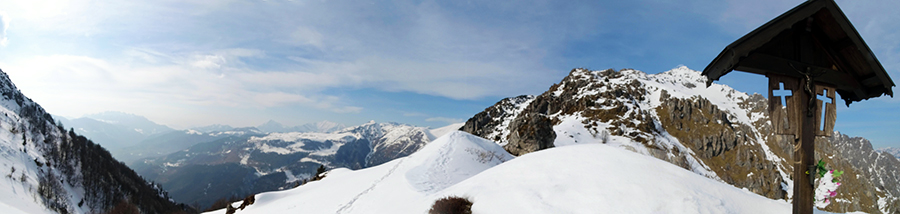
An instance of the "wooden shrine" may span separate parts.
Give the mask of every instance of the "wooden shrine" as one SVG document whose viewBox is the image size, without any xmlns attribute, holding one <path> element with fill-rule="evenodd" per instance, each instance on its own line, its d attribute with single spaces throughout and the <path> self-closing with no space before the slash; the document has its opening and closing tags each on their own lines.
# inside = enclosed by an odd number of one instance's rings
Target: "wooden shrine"
<svg viewBox="0 0 900 214">
<path fill-rule="evenodd" d="M 767 76 L 770 117 L 776 134 L 794 135 L 793 172 L 793 213 L 813 213 L 813 185 L 815 172 L 814 145 L 816 136 L 831 136 L 836 115 L 837 93 L 847 106 L 854 102 L 885 95 L 892 95 L 893 81 L 851 23 L 833 0 L 809 0 L 766 23 L 727 46 L 701 73 L 708 78 L 707 86 L 733 70 L 748 72 Z"/>
</svg>

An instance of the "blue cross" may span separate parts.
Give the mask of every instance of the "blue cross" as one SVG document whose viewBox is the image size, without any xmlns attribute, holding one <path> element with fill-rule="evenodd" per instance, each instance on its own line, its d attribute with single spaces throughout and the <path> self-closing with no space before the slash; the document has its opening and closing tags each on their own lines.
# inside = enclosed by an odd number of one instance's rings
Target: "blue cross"
<svg viewBox="0 0 900 214">
<path fill-rule="evenodd" d="M 784 89 L 784 83 L 780 81 L 778 90 L 773 90 L 772 92 L 774 97 L 781 97 L 781 102 L 782 108 L 786 107 L 786 97 L 788 96 L 792 96 L 792 92 L 793 91 Z"/>
<path fill-rule="evenodd" d="M 825 123 L 826 117 L 825 119 L 826 111 L 826 104 L 829 104 L 834 103 L 832 98 L 827 97 L 827 95 L 820 95 L 817 94 L 817 99 L 822 100 L 823 102 L 821 112 L 822 112 L 821 123 L 821 127 L 820 125 L 821 130 L 824 130 L 825 128 Z M 828 90 L 826 88 L 825 93 L 826 94 Z"/>
</svg>

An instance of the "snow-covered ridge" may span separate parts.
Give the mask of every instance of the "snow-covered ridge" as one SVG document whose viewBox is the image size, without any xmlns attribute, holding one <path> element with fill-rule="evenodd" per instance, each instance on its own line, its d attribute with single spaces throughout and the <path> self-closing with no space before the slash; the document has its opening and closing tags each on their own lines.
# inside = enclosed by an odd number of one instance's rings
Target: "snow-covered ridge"
<svg viewBox="0 0 900 214">
<path fill-rule="evenodd" d="M 694 174 L 662 161 L 603 144 L 584 144 L 544 150 L 514 158 L 493 142 L 462 132 L 453 132 L 437 139 L 412 155 L 378 166 L 361 170 L 333 169 L 323 180 L 312 182 L 294 189 L 256 194 L 256 203 L 236 212 L 240 214 L 297 213 L 426 213 L 435 200 L 448 196 L 462 196 L 473 202 L 472 213 L 657 213 L 789 213 L 791 208 L 789 203 L 770 199 Z M 221 213 L 221 209 L 208 213 Z"/>
<path fill-rule="evenodd" d="M 429 130 L 429 133 L 436 138 L 441 137 L 447 134 L 460 129 L 466 123 L 454 123 L 456 124 L 451 124 L 446 126 L 433 129 Z"/>
</svg>

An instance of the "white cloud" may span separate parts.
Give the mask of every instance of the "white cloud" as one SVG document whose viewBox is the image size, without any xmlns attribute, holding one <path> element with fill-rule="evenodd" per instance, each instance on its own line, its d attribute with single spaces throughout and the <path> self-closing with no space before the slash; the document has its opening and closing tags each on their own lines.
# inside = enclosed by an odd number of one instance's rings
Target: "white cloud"
<svg viewBox="0 0 900 214">
<path fill-rule="evenodd" d="M 323 40 L 324 38 L 322 34 L 313 29 L 300 26 L 290 34 L 290 40 L 286 42 L 292 43 L 296 45 L 308 45 L 313 46 L 319 48 L 323 48 L 324 44 Z"/>
<path fill-rule="evenodd" d="M 235 109 L 248 109 L 252 111 L 273 107 L 298 106 L 324 110 L 337 113 L 359 113 L 363 108 L 349 105 L 341 97 L 321 95 L 318 89 L 303 86 L 294 87 L 284 84 L 265 84 L 264 78 L 280 78 L 266 72 L 249 70 L 233 67 L 237 62 L 222 63 L 218 69 L 199 69 L 195 67 L 193 55 L 186 55 L 182 57 L 158 56 L 154 59 L 170 59 L 177 63 L 167 64 L 147 65 L 136 63 L 129 65 L 116 61 L 109 61 L 90 57 L 66 55 L 51 55 L 34 57 L 24 61 L 15 62 L 4 65 L 4 70 L 27 96 L 31 97 L 55 114 L 75 116 L 106 110 L 124 110 L 137 113 L 144 111 L 151 112 L 163 109 L 174 109 L 181 114 L 192 109 L 228 108 Z M 222 51 L 220 55 L 227 59 L 231 57 L 239 61 L 240 57 L 232 56 L 258 56 L 247 52 Z M 123 61 L 142 60 L 148 56 L 140 54 L 124 54 L 128 59 Z M 230 75 L 221 75 L 221 71 L 227 71 Z"/>
<path fill-rule="evenodd" d="M 0 47 L 4 47 L 7 46 L 8 42 L 7 30 L 8 30 L 10 23 L 10 18 L 5 11 L 0 11 Z"/>
<path fill-rule="evenodd" d="M 195 67 L 203 69 L 217 69 L 227 62 L 227 61 L 223 56 L 217 55 L 203 55 L 201 56 L 196 56 L 194 60 L 190 64 Z"/>
</svg>

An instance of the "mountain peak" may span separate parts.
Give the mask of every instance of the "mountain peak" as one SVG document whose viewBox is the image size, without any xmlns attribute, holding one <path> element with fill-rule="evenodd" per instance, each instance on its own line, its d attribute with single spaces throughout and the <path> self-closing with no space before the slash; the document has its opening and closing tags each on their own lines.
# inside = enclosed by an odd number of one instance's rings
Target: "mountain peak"
<svg viewBox="0 0 900 214">
<path fill-rule="evenodd" d="M 103 145 L 106 148 L 115 151 L 124 147 L 130 146 L 143 140 L 150 136 L 164 133 L 175 130 L 164 125 L 158 124 L 150 120 L 143 116 L 117 111 L 107 111 L 99 113 L 87 114 L 80 118 L 69 120 L 61 119 L 61 121 L 67 121 L 65 125 L 69 125 L 79 133 L 91 139 L 96 143 Z M 120 154 L 116 154 L 117 158 L 121 158 Z"/>
<path fill-rule="evenodd" d="M 273 120 L 268 120 L 268 121 L 255 127 L 261 131 L 266 132 L 285 132 L 286 128 L 281 124 Z"/>
<path fill-rule="evenodd" d="M 271 119 L 266 122 L 260 125 L 260 126 L 271 125 L 277 125 L 281 126 L 282 124 L 272 119 Z"/>
<path fill-rule="evenodd" d="M 94 119 L 99 121 L 106 122 L 111 124 L 115 124 L 122 120 L 144 120 L 149 121 L 149 119 L 139 115 L 127 113 L 119 111 L 106 111 L 97 113 L 90 114 L 86 114 L 81 117 Z"/>
</svg>

